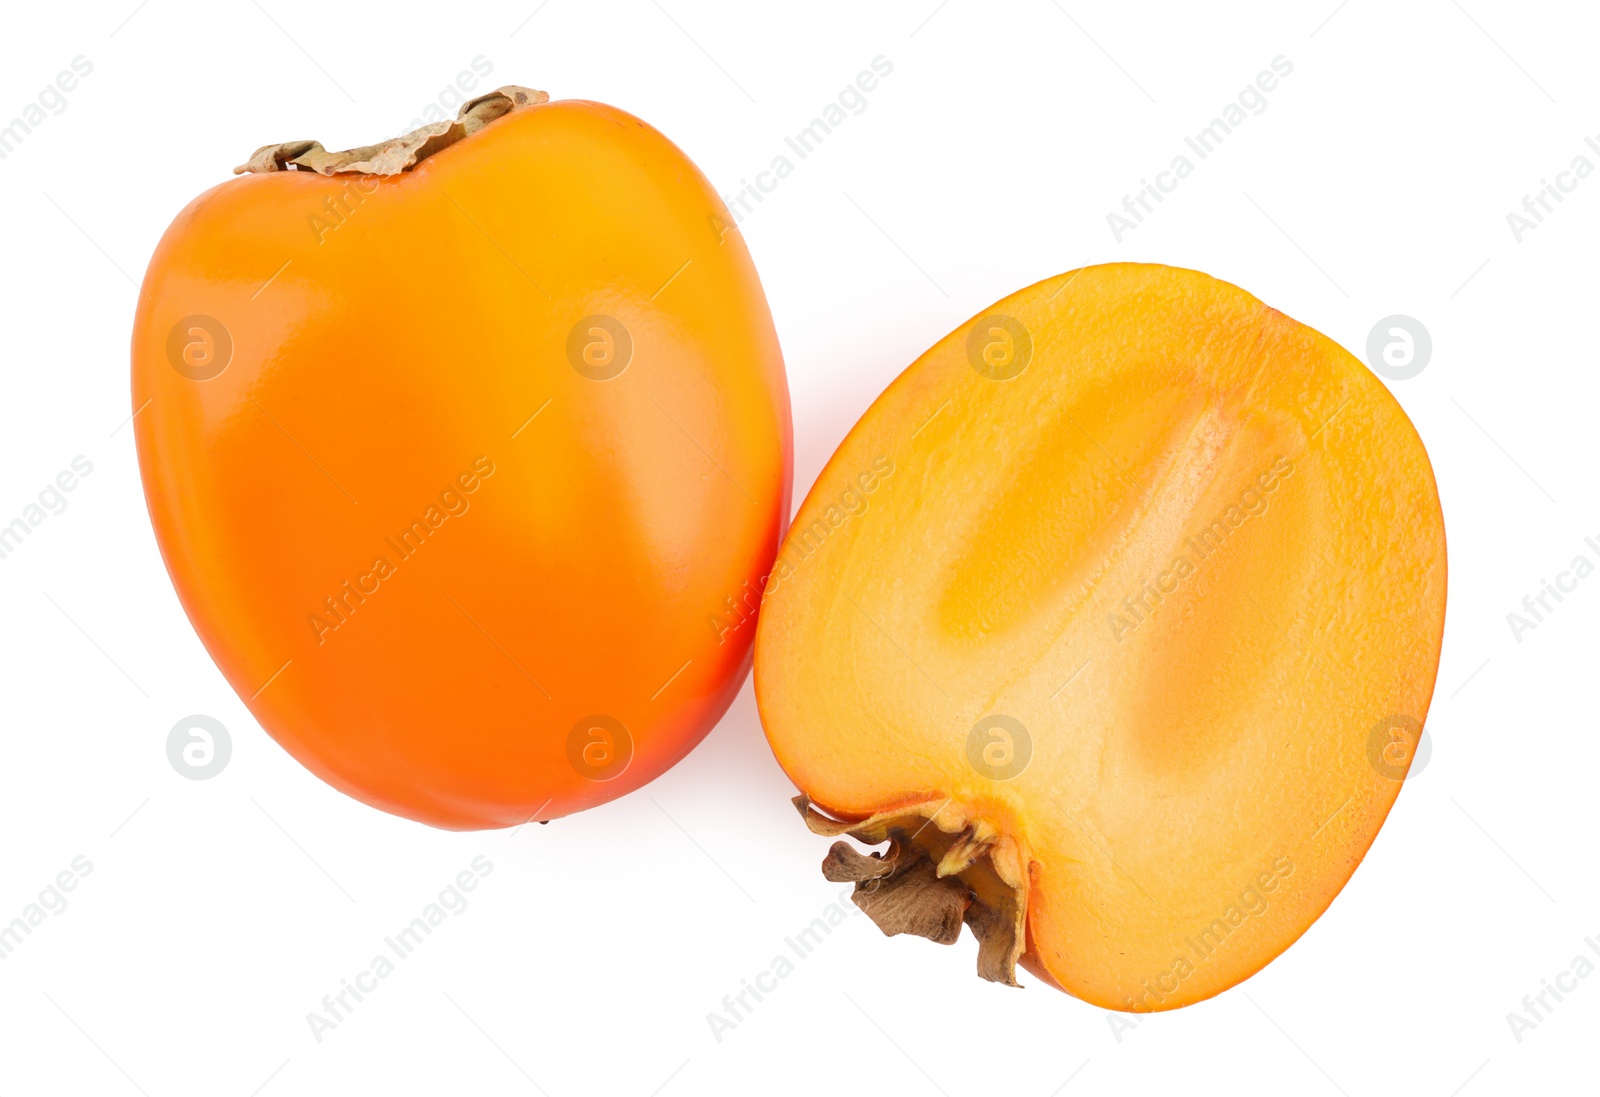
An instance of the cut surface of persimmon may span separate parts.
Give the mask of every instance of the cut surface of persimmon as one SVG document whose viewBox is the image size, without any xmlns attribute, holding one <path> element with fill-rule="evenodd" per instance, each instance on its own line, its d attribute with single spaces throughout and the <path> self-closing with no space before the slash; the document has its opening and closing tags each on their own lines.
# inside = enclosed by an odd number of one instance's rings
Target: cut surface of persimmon
<svg viewBox="0 0 1600 1097">
<path fill-rule="evenodd" d="M 621 796 L 662 773 L 704 737 L 732 701 L 749 667 L 755 598 L 744 594 L 768 569 L 789 511 L 791 435 L 784 364 L 758 275 L 714 188 L 668 138 L 622 110 L 509 86 L 465 104 L 458 119 L 345 153 L 303 140 L 262 147 L 235 178 L 201 195 L 178 216 L 150 261 L 133 334 L 133 400 L 140 467 L 155 534 L 183 607 L 218 667 L 264 728 L 314 773 L 363 802 L 444 828 L 475 829 L 551 819 Z"/>
<path fill-rule="evenodd" d="M 1002 300 L 931 348 L 883 393 L 841 444 L 797 514 L 766 588 L 755 653 L 760 718 L 813 831 L 890 845 L 870 856 L 841 840 L 822 866 L 829 879 L 856 882 L 855 901 L 886 931 L 954 942 L 966 923 L 979 940 L 979 974 L 1012 984 L 1017 963 L 1071 994 L 1112 1010 L 1153 1011 L 1191 1004 L 1235 985 L 1281 953 L 1325 910 L 1364 856 L 1396 798 L 1425 720 L 1439 658 L 1446 596 L 1445 534 L 1431 466 L 1413 426 L 1381 382 L 1339 345 L 1231 285 L 1194 271 L 1121 263 L 1064 273 Z"/>
</svg>

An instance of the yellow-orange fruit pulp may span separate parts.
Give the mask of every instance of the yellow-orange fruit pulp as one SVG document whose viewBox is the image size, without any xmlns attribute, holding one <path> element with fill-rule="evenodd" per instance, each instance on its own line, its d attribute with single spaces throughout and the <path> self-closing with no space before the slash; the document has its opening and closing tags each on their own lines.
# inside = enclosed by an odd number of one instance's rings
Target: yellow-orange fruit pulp
<svg viewBox="0 0 1600 1097">
<path fill-rule="evenodd" d="M 796 517 L 766 590 L 756 644 L 756 690 L 764 727 L 813 830 L 892 844 L 870 858 L 838 842 L 823 865 L 830 879 L 857 881 L 856 901 L 886 930 L 953 942 L 965 922 L 980 940 L 979 973 L 1010 983 L 1016 963 L 1074 995 L 1107 1008 L 1146 1011 L 1185 1006 L 1239 983 L 1284 950 L 1324 911 L 1363 857 L 1395 800 L 1426 716 L 1440 652 L 1446 593 L 1445 533 L 1431 466 L 1416 431 L 1386 388 L 1339 344 L 1201 272 L 1119 263 L 1064 274 L 1015 293 L 940 341 L 890 385 L 841 444 Z"/>
</svg>

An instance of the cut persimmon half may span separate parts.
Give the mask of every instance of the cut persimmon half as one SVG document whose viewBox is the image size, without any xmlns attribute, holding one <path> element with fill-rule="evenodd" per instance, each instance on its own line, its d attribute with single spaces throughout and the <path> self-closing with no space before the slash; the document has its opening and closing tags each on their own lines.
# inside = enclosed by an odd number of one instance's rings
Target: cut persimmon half
<svg viewBox="0 0 1600 1097">
<path fill-rule="evenodd" d="M 1240 982 L 1281 953 L 1330 905 L 1368 849 L 1396 798 L 1426 718 L 1440 651 L 1446 594 L 1445 531 L 1431 467 L 1417 432 L 1386 388 L 1340 345 L 1233 286 L 1193 270 L 1117 263 L 1061 274 L 1004 299 L 940 341 L 888 387 L 841 444 L 798 512 L 766 587 L 756 644 L 756 691 L 764 729 L 813 832 L 889 845 L 871 856 L 838 841 L 822 866 L 884 930 L 953 942 L 965 923 L 979 940 L 979 974 L 1011 984 L 1018 964 L 1069 993 L 1109 1009 L 1150 1012 L 1194 1003 Z"/>
</svg>

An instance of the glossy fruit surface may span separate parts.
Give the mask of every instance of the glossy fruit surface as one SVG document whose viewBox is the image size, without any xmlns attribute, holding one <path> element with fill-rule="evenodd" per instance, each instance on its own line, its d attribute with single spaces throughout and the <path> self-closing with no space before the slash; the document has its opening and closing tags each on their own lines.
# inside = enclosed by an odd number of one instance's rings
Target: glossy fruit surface
<svg viewBox="0 0 1600 1097">
<path fill-rule="evenodd" d="M 1446 581 L 1444 528 L 1430 463 L 1411 423 L 1381 383 L 1339 345 L 1228 284 L 1189 270 L 1119 263 L 1067 273 L 1014 294 L 940 341 L 890 385 L 841 444 L 794 520 L 766 592 L 756 648 L 756 692 L 766 732 L 814 831 L 894 844 L 872 859 L 839 842 L 823 867 L 831 879 L 858 881 L 857 900 L 885 930 L 954 941 L 964 920 L 981 940 L 980 972 L 1010 983 L 1014 964 L 1107 1009 L 1164 1010 L 1209 997 L 1255 972 L 1299 937 L 1351 877 L 1395 800 L 1425 719 L 1440 652 Z"/>
<path fill-rule="evenodd" d="M 664 772 L 707 734 L 742 684 L 753 637 L 751 585 L 767 571 L 789 510 L 791 434 L 782 358 L 756 270 L 712 187 L 678 148 L 635 117 L 596 102 L 538 103 L 501 118 L 401 173 L 384 176 L 289 170 L 247 175 L 205 192 L 176 218 L 149 265 L 133 337 L 133 398 L 141 472 L 158 543 L 185 610 L 222 673 L 266 729 L 301 762 L 340 790 L 385 810 L 447 828 L 497 827 L 559 816 L 617 797 Z"/>
</svg>

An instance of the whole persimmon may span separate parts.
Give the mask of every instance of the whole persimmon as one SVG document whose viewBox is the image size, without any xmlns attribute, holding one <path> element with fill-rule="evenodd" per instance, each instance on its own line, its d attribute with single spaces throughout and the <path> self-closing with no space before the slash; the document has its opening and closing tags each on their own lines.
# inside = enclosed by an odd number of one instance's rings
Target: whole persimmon
<svg viewBox="0 0 1600 1097">
<path fill-rule="evenodd" d="M 766 732 L 812 831 L 890 845 L 870 856 L 838 841 L 822 865 L 829 880 L 856 882 L 855 901 L 885 930 L 954 943 L 966 923 L 979 940 L 979 974 L 1012 985 L 1018 962 L 1048 983 L 1110 1010 L 1153 1011 L 1194 1003 L 1242 981 L 1289 947 L 1329 905 L 1368 850 L 1397 795 L 1422 732 L 1438 666 L 1446 597 L 1445 534 L 1434 479 L 1418 434 L 1386 388 L 1342 347 L 1233 286 L 1194 271 L 1119 263 L 1059 275 L 1004 299 L 937 343 L 883 392 L 841 444 L 796 515 L 765 592 L 756 648 L 756 694 Z"/>
<path fill-rule="evenodd" d="M 267 731 L 320 778 L 370 805 L 444 828 L 490 828 L 553 818 L 616 798 L 661 774 L 700 741 L 729 705 L 749 667 L 756 595 L 788 516 L 792 443 L 782 354 L 756 271 L 716 192 L 686 156 L 659 132 L 619 109 L 508 86 L 465 105 L 459 117 L 379 145 L 335 153 L 307 140 L 263 147 L 232 179 L 196 198 L 171 225 L 150 262 L 133 331 L 133 404 L 145 497 L 161 552 L 184 609 L 223 675 Z"/>
</svg>

